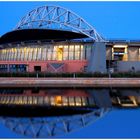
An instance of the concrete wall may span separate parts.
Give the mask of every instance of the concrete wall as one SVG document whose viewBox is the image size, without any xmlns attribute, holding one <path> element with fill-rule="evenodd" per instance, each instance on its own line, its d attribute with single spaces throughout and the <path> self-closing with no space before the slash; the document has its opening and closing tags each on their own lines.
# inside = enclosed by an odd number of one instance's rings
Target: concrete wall
<svg viewBox="0 0 140 140">
<path fill-rule="evenodd" d="M 94 45 L 94 47 L 92 47 L 92 50 L 90 58 L 88 62 L 87 72 L 93 72 L 91 73 L 98 72 L 105 73 L 106 71 L 106 48 L 105 43 L 101 42 L 95 42 Z"/>
<path fill-rule="evenodd" d="M 140 71 L 140 61 L 118 61 L 117 64 L 117 70 L 122 72 L 125 71 L 123 72 L 128 71 L 135 71 L 133 70 L 132 69 L 133 66 L 135 70 L 136 71 Z"/>
</svg>

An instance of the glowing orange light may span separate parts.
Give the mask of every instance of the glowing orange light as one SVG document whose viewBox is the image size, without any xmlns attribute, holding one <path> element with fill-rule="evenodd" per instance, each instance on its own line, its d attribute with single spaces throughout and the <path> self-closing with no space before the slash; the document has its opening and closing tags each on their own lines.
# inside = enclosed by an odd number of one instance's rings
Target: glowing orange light
<svg viewBox="0 0 140 140">
<path fill-rule="evenodd" d="M 62 105 L 62 97 L 60 96 L 56 96 L 55 99 L 55 104 L 58 105 Z"/>
</svg>

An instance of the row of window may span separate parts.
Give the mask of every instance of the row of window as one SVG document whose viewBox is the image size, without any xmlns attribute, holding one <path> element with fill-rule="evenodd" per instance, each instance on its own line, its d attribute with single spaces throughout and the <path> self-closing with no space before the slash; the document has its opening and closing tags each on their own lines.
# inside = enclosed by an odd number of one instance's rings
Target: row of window
<svg viewBox="0 0 140 140">
<path fill-rule="evenodd" d="M 4 94 L 21 94 L 25 91 L 22 89 L 0 89 L 0 93 L 1 95 Z"/>
<path fill-rule="evenodd" d="M 24 64 L 8 64 L 10 65 L 4 64 L 0 64 L 0 72 L 9 72 L 7 71 L 12 72 L 26 72 L 27 70 L 27 66 Z"/>
<path fill-rule="evenodd" d="M 85 97 L 75 97 L 59 96 L 48 96 L 42 97 L 44 96 L 1 96 L 0 99 L 0 104 L 11 104 L 15 105 L 13 104 L 22 105 L 41 105 L 62 106 L 94 106 L 95 104 L 94 99 L 90 97 L 91 98 Z"/>
<path fill-rule="evenodd" d="M 81 60 L 88 59 L 90 57 L 91 51 L 91 46 L 84 46 L 83 48 L 83 45 L 67 45 L 61 46 L 63 45 L 55 46 L 49 45 L 39 46 L 35 46 L 31 45 L 33 46 L 21 47 L 15 48 L 11 48 L 1 49 L 0 52 L 0 60 L 11 60 L 28 61 L 34 60 L 32 61 L 39 60 Z"/>
</svg>

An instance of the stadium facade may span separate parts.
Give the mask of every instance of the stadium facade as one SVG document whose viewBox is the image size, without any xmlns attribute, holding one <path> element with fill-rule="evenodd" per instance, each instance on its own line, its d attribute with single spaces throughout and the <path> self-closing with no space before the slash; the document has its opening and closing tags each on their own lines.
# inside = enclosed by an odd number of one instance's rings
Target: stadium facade
<svg viewBox="0 0 140 140">
<path fill-rule="evenodd" d="M 61 7 L 53 6 L 44 6 L 33 10 L 23 17 L 14 30 L 3 35 L 0 39 L 0 72 L 58 72 L 62 73 L 73 72 L 106 72 L 110 70 L 113 72 L 124 71 L 122 72 L 131 71 L 140 71 L 140 40 L 109 40 L 105 39 L 97 33 L 97 31 L 82 18 L 74 13 L 68 10 Z"/>
</svg>

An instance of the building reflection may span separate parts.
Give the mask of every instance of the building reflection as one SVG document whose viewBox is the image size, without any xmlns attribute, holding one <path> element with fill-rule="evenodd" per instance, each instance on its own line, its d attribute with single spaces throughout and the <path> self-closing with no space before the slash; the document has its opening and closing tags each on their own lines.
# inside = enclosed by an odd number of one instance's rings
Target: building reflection
<svg viewBox="0 0 140 140">
<path fill-rule="evenodd" d="M 61 135 L 65 133 L 68 133 L 85 126 L 97 120 L 114 109 L 117 111 L 119 109 L 135 109 L 139 108 L 140 104 L 140 89 L 118 89 L 120 88 L 114 89 L 110 88 L 106 89 L 50 89 L 36 88 L 28 89 L 18 88 L 12 89 L 8 88 L 6 89 L 0 89 L 0 110 L 1 108 L 0 116 L 0 120 L 9 128 L 13 131 L 20 134 L 25 135 L 29 137 L 42 138 L 52 137 Z"/>
<path fill-rule="evenodd" d="M 105 107 L 109 108 L 116 107 L 125 107 L 123 108 L 130 107 L 139 107 L 140 105 L 140 92 L 139 88 L 136 92 L 136 90 L 118 89 L 45 89 L 36 88 L 32 89 L 0 89 L 0 105 L 5 105 L 18 107 L 16 106 L 42 106 L 65 107 L 88 107 L 92 108 L 99 107 Z"/>
<path fill-rule="evenodd" d="M 40 89 L 35 91 L 34 89 L 24 89 L 26 90 L 18 89 L 1 89 L 0 92 L 0 104 L 17 105 L 36 105 L 53 106 L 94 106 L 95 104 L 92 97 L 85 91 L 81 90 L 64 90 L 56 89 L 58 90 L 50 89 Z"/>
</svg>

